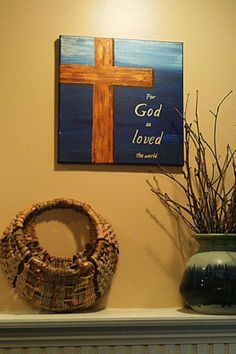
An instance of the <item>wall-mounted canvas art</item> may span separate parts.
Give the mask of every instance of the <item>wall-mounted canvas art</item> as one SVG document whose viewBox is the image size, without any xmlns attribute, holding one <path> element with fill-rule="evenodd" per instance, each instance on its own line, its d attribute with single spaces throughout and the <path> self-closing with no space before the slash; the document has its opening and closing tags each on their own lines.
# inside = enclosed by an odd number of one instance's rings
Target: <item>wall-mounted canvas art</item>
<svg viewBox="0 0 236 354">
<path fill-rule="evenodd" d="M 62 35 L 59 40 L 60 44 L 59 67 L 59 99 L 58 162 L 63 163 L 125 164 L 146 164 L 183 165 L 183 122 L 176 110 L 183 111 L 183 43 L 154 41 L 68 36 Z"/>
</svg>

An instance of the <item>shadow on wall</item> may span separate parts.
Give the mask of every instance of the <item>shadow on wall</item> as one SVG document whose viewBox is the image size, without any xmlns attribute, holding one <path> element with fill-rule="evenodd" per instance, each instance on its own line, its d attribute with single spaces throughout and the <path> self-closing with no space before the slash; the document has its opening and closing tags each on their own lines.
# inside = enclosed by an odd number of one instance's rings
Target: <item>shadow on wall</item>
<svg viewBox="0 0 236 354">
<path fill-rule="evenodd" d="M 171 233 L 159 219 L 148 209 L 145 210 L 150 217 L 158 226 L 164 233 L 172 242 L 174 246 L 177 250 L 182 262 L 183 267 L 189 258 L 195 251 L 197 244 L 195 240 L 189 235 L 189 232 L 180 220 L 179 218 L 174 215 L 168 210 L 169 216 L 170 214 L 170 219 L 174 225 L 174 229 L 177 230 L 175 234 Z"/>
<path fill-rule="evenodd" d="M 172 229 L 177 231 L 172 232 L 168 230 L 164 224 L 160 221 L 156 215 L 152 213 L 149 209 L 145 209 L 147 213 L 156 225 L 157 227 L 157 234 L 161 231 L 161 241 L 159 238 L 159 246 L 162 241 L 163 243 L 163 238 L 167 238 L 167 244 L 169 245 L 169 240 L 173 247 L 167 246 L 162 249 L 162 254 L 160 258 L 158 243 L 157 242 L 157 246 L 149 247 L 148 251 L 149 255 L 155 262 L 165 273 L 169 279 L 173 279 L 177 287 L 178 287 L 182 278 L 185 267 L 187 261 L 190 257 L 196 250 L 198 246 L 196 241 L 189 235 L 189 231 L 187 228 L 179 218 L 175 216 L 168 210 L 169 216 L 170 214 L 170 219 L 173 224 Z M 170 257 L 167 255 L 170 253 Z"/>
</svg>

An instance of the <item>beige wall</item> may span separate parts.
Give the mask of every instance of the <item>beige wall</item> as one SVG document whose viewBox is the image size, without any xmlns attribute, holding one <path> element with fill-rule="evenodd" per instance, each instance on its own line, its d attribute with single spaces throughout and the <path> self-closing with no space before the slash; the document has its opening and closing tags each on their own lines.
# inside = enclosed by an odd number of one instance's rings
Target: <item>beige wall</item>
<svg viewBox="0 0 236 354">
<path fill-rule="evenodd" d="M 54 43 L 60 34 L 177 41 L 184 41 L 184 83 L 185 95 L 191 93 L 191 112 L 194 105 L 194 95 L 197 88 L 200 92 L 200 111 L 202 115 L 202 125 L 209 131 L 208 108 L 212 109 L 225 93 L 232 89 L 235 91 L 222 110 L 223 118 L 220 125 L 222 135 L 221 142 L 235 144 L 236 83 L 236 0 L 200 0 L 196 1 L 182 0 L 67 0 L 0 0 L 0 75 L 1 79 L 0 110 L 0 167 L 1 202 L 0 219 L 0 229 L 3 230 L 17 211 L 35 202 L 62 196 L 74 198 L 89 203 L 99 212 L 110 220 L 116 231 L 120 245 L 120 262 L 110 291 L 105 300 L 107 307 L 162 307 L 181 306 L 182 302 L 178 292 L 178 287 L 185 262 L 191 251 L 191 243 L 188 239 L 189 232 L 183 228 L 179 237 L 176 222 L 149 190 L 145 180 L 150 177 L 149 168 L 129 167 L 58 166 L 55 162 L 55 99 L 54 74 L 55 68 Z M 57 234 L 53 223 L 49 241 L 45 241 L 49 251 L 63 254 L 75 251 L 76 243 L 66 226 L 62 226 L 66 236 Z M 16 297 L 1 273 L 0 298 L 0 309 L 13 311 L 20 310 L 30 310 L 30 306 Z M 158 175 L 161 186 L 174 196 L 180 197 L 180 192 L 163 175 Z M 50 225 L 45 223 L 38 231 L 43 236 Z M 51 241 L 54 236 L 57 249 Z"/>
</svg>

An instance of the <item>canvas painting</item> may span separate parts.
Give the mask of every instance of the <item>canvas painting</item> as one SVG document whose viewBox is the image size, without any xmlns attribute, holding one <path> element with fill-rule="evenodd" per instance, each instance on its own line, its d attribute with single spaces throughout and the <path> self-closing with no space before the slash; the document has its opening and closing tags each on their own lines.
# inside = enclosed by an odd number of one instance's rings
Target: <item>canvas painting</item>
<svg viewBox="0 0 236 354">
<path fill-rule="evenodd" d="M 140 40 L 83 37 L 62 35 L 59 40 L 60 44 L 59 63 L 59 86 L 58 163 L 127 164 L 154 164 L 179 166 L 183 164 L 183 121 L 177 110 L 182 113 L 183 105 L 183 43 Z"/>
</svg>

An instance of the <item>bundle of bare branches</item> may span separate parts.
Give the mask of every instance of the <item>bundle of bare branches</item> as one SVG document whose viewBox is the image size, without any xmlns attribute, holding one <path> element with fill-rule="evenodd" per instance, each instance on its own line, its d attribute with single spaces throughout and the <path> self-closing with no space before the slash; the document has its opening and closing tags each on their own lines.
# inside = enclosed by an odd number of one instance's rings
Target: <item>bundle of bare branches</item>
<svg viewBox="0 0 236 354">
<path fill-rule="evenodd" d="M 198 91 L 196 96 L 195 119 L 193 123 L 188 123 L 186 115 L 189 98 L 187 96 L 185 111 L 182 115 L 179 111 L 178 113 L 184 122 L 185 140 L 185 155 L 184 166 L 182 171 L 183 177 L 183 181 L 181 181 L 173 174 L 161 166 L 158 166 L 161 172 L 178 185 L 185 195 L 186 199 L 186 204 L 179 203 L 171 198 L 168 193 L 162 193 L 155 175 L 152 182 L 147 181 L 151 189 L 168 208 L 182 218 L 182 219 L 195 233 L 236 233 L 236 150 L 227 145 L 224 158 L 218 151 L 218 136 L 217 125 L 221 107 L 232 91 L 230 91 L 221 101 L 218 105 L 215 111 L 209 110 L 214 119 L 213 128 L 212 141 L 210 142 L 205 138 L 201 130 L 198 109 L 199 102 Z M 194 155 L 193 164 L 192 161 L 192 155 Z"/>
</svg>

